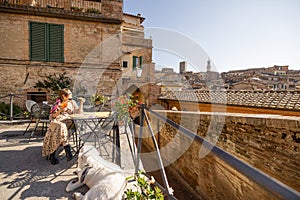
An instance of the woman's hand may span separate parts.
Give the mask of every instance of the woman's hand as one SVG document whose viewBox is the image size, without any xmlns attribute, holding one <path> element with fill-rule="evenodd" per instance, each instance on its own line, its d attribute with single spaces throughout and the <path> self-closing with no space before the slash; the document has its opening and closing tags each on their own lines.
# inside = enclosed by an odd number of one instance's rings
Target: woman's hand
<svg viewBox="0 0 300 200">
<path fill-rule="evenodd" d="M 60 112 L 64 112 L 68 110 L 67 109 L 66 107 L 62 107 L 60 104 L 58 111 L 58 112 L 62 113 Z"/>
</svg>

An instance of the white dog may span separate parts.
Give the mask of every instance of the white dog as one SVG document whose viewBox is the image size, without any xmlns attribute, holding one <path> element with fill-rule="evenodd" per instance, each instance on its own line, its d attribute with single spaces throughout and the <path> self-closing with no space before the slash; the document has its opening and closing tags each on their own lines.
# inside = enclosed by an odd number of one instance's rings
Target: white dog
<svg viewBox="0 0 300 200">
<path fill-rule="evenodd" d="M 86 194 L 82 195 L 81 193 L 75 192 L 73 195 L 76 200 L 94 199 L 103 200 L 118 200 L 122 198 L 126 184 L 126 180 L 124 175 L 121 169 L 118 165 L 109 162 L 100 157 L 98 151 L 92 146 L 88 145 L 84 145 L 80 151 L 78 158 L 78 168 L 76 172 L 78 176 L 78 180 L 69 182 L 66 188 L 67 193 L 73 190 L 86 184 L 90 188 Z"/>
</svg>

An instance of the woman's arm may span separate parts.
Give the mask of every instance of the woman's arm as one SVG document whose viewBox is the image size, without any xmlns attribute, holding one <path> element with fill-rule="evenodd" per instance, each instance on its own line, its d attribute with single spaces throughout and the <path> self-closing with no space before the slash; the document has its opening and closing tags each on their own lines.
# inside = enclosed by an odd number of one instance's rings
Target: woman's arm
<svg viewBox="0 0 300 200">
<path fill-rule="evenodd" d="M 79 106 L 77 110 L 76 109 L 76 113 L 82 113 L 83 111 L 83 105 L 85 101 L 85 99 L 81 97 L 78 98 L 79 102 Z"/>
</svg>

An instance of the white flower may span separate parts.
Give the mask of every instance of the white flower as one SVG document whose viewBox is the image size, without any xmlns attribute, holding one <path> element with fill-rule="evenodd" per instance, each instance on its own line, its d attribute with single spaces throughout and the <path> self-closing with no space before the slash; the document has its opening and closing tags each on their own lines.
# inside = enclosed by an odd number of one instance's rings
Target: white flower
<svg viewBox="0 0 300 200">
<path fill-rule="evenodd" d="M 152 175 L 150 181 L 149 179 L 149 184 L 154 184 L 155 182 L 155 180 L 153 176 Z"/>
<path fill-rule="evenodd" d="M 173 191 L 172 187 L 169 187 L 168 190 L 169 194 L 173 195 L 174 189 Z"/>
</svg>

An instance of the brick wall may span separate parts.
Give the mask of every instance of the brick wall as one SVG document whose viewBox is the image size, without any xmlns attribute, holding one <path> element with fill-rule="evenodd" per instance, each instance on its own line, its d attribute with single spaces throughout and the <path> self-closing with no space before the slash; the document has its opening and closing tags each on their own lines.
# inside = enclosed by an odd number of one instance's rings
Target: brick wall
<svg viewBox="0 0 300 200">
<path fill-rule="evenodd" d="M 64 19 L 52 17 L 46 17 L 31 15 L 27 15 L 4 13 L 0 13 L 0 58 L 1 80 L 7 80 L 0 83 L 0 90 L 3 95 L 11 92 L 16 93 L 26 93 L 26 91 L 33 90 L 33 87 L 38 80 L 44 80 L 47 75 L 55 73 L 61 73 L 66 72 L 68 76 L 75 78 L 79 69 L 83 62 L 92 62 L 94 59 L 86 59 L 94 49 L 100 49 L 98 45 L 107 38 L 119 33 L 120 29 L 120 24 L 114 24 Z M 63 24 L 65 29 L 64 34 L 64 51 L 65 63 L 37 62 L 29 61 L 29 21 L 41 22 L 57 24 Z M 102 91 L 107 92 L 112 90 L 108 87 L 113 85 L 115 79 L 121 77 L 120 65 L 117 58 L 110 63 L 105 63 L 102 67 L 106 68 L 107 64 L 110 69 L 104 71 L 101 76 L 91 77 L 85 81 L 92 83 L 93 87 L 98 87 L 98 91 Z M 29 72 L 28 80 L 25 82 L 26 77 Z M 88 70 L 80 72 L 83 74 Z M 84 84 L 89 86 L 89 83 Z M 97 73 L 93 73 L 95 76 Z"/>
<path fill-rule="evenodd" d="M 299 179 L 300 175 L 300 117 L 286 117 L 277 115 L 258 115 L 236 114 L 216 115 L 212 118 L 211 113 L 207 113 L 179 112 L 168 112 L 160 111 L 160 114 L 167 115 L 167 117 L 183 126 L 192 130 L 197 130 L 197 134 L 203 136 L 218 139 L 216 145 L 242 160 L 273 177 L 293 188 L 300 192 L 300 183 Z M 195 142 L 190 141 L 168 125 L 163 126 L 161 121 L 159 127 L 160 133 L 155 136 L 159 139 L 161 148 L 173 143 L 173 145 L 162 151 L 162 157 L 166 163 L 175 153 L 187 145 L 191 146 L 175 161 L 171 165 L 175 172 L 181 175 L 186 182 L 205 199 L 281 199 L 278 197 L 274 196 L 235 170 L 220 159 L 211 153 L 203 158 L 199 158 L 199 150 L 202 146 Z M 143 143 L 149 150 L 153 149 L 152 138 L 143 138 Z M 151 117 L 154 130 L 157 130 L 157 120 L 153 117 Z M 222 130 L 222 133 L 217 138 L 216 130 Z M 210 130 L 210 134 L 206 133 Z"/>
<path fill-rule="evenodd" d="M 79 63 L 83 62 L 87 55 L 105 39 L 115 34 L 118 34 L 120 30 L 120 24 L 111 24 L 99 23 L 75 20 L 71 20 L 58 18 L 50 18 L 38 16 L 1 13 L 0 16 L 1 42 L 0 58 L 24 60 L 29 60 L 29 28 L 28 23 L 31 21 L 58 24 L 63 24 L 65 29 L 64 34 L 64 40 L 65 44 L 64 49 L 66 63 Z"/>
</svg>

